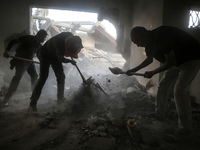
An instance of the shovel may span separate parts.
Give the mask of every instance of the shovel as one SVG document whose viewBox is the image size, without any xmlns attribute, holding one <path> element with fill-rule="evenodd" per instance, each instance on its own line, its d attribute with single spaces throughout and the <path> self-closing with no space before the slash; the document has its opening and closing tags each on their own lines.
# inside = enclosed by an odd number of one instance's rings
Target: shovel
<svg viewBox="0 0 200 150">
<path fill-rule="evenodd" d="M 111 68 L 109 66 L 109 69 L 112 73 L 117 75 L 122 74 L 126 74 L 126 72 L 117 67 Z M 131 75 L 144 76 L 144 74 L 140 73 L 131 73 Z"/>
<path fill-rule="evenodd" d="M 86 80 L 82 73 L 81 72 L 78 66 L 77 65 L 76 63 L 75 66 L 79 73 L 82 79 L 84 84 L 90 85 L 92 81 L 91 77 Z M 70 58 L 73 60 L 74 60 L 72 57 Z"/>
<path fill-rule="evenodd" d="M 20 57 L 12 56 L 8 56 L 11 58 L 12 58 L 25 61 L 31 62 L 35 63 L 40 64 L 40 62 L 34 61 L 33 60 Z"/>
<path fill-rule="evenodd" d="M 90 85 L 92 84 L 105 94 L 107 97 L 108 95 L 107 94 L 101 87 L 98 83 L 94 84 L 94 80 L 91 78 L 93 77 L 91 77 L 86 80 L 80 70 L 78 66 L 77 65 L 76 63 L 75 66 L 77 69 L 82 79 L 84 84 L 89 86 Z M 74 60 L 72 57 L 70 58 L 73 60 Z"/>
</svg>

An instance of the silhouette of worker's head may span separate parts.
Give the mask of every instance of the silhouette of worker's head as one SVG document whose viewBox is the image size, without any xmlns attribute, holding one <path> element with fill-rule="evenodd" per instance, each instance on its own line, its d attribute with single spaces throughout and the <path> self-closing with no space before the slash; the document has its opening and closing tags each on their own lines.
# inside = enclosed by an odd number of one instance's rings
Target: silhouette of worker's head
<svg viewBox="0 0 200 150">
<path fill-rule="evenodd" d="M 78 54 L 83 47 L 81 38 L 78 36 L 72 36 L 68 38 L 65 42 L 65 56 L 68 57 L 78 58 Z"/>
<path fill-rule="evenodd" d="M 148 31 L 143 27 L 138 26 L 133 28 L 132 29 L 130 33 L 130 37 L 131 41 L 137 45 L 137 46 L 142 47 L 146 46 L 148 35 Z"/>
</svg>

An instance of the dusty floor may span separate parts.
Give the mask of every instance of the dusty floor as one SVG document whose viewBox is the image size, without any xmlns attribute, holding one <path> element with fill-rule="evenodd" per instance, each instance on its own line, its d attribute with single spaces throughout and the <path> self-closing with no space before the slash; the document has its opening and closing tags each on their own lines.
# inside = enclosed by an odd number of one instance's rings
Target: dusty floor
<svg viewBox="0 0 200 150">
<path fill-rule="evenodd" d="M 30 91 L 25 94 L 23 90 L 19 91 L 15 94 L 7 107 L 1 105 L 0 112 L 0 150 L 55 150 L 111 150 L 195 150 L 200 150 L 200 120 L 198 112 L 194 118 L 195 133 L 191 139 L 183 142 L 166 141 L 165 138 L 167 134 L 174 132 L 177 126 L 177 119 L 173 101 L 170 102 L 170 110 L 169 117 L 164 121 L 159 121 L 153 118 L 148 117 L 148 114 L 154 111 L 155 107 L 155 98 L 140 87 L 127 84 L 119 85 L 120 82 L 113 83 L 114 78 L 106 77 L 104 83 L 101 82 L 101 87 L 107 92 L 108 96 L 107 96 L 97 87 L 93 84 L 89 88 L 83 85 L 66 89 L 65 94 L 67 99 L 61 109 L 57 107 L 55 99 L 55 92 L 43 92 L 38 103 L 38 110 L 37 114 L 28 114 L 27 110 L 31 93 Z M 127 126 L 127 120 L 135 118 L 136 126 L 132 127 Z M 2 102 L 3 95 L 0 99 Z M 95 80 L 93 83 L 97 83 Z"/>
</svg>

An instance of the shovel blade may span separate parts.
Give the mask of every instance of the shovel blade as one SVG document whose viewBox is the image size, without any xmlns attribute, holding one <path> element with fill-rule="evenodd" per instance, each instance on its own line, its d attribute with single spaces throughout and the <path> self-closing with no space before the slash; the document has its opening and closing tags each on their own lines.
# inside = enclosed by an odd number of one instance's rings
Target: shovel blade
<svg viewBox="0 0 200 150">
<path fill-rule="evenodd" d="M 109 70 L 114 74 L 124 74 L 125 72 L 121 70 L 121 69 L 117 67 L 111 68 L 109 66 Z"/>
<path fill-rule="evenodd" d="M 111 68 L 109 66 L 109 69 L 112 73 L 117 75 L 120 74 L 125 74 L 127 73 L 121 70 L 121 69 L 117 67 Z M 133 73 L 135 72 L 131 73 L 130 75 L 143 76 L 145 75 L 141 73 Z"/>
</svg>

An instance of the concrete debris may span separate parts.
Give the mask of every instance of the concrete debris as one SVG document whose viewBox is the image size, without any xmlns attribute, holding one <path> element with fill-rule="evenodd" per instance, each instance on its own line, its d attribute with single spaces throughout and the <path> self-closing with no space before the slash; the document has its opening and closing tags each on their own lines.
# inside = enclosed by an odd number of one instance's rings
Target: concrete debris
<svg viewBox="0 0 200 150">
<path fill-rule="evenodd" d="M 157 121 L 156 119 L 148 117 L 148 113 L 154 112 L 155 108 L 155 98 L 151 95 L 148 94 L 133 87 L 126 88 L 121 91 L 127 91 L 121 95 L 121 99 L 125 105 L 123 108 L 117 107 L 113 108 L 109 106 L 107 112 L 99 112 L 90 117 L 85 124 L 84 129 L 85 133 L 84 136 L 87 137 L 87 141 L 84 149 L 98 149 L 99 147 L 95 140 L 101 138 L 109 141 L 114 139 L 114 143 L 113 148 L 118 147 L 124 145 L 127 147 L 134 147 L 140 149 L 149 149 L 153 147 L 157 149 L 167 148 L 166 143 L 161 140 L 166 133 L 170 130 L 176 128 L 176 123 L 172 123 L 173 121 L 177 122 L 176 118 L 168 118 L 168 121 Z M 129 118 L 133 118 L 138 123 L 133 127 L 127 127 L 126 123 Z M 171 112 L 175 112 L 175 107 L 170 107 L 169 115 Z M 102 144 L 103 148 L 100 146 L 101 149 L 109 149 L 110 146 L 106 146 Z M 119 98 L 119 94 L 115 96 Z M 174 105 L 174 101 L 170 102 Z M 111 99 L 114 100 L 114 98 Z"/>
<path fill-rule="evenodd" d="M 155 97 L 148 93 L 142 88 L 138 88 L 135 86 L 128 86 L 128 88 L 121 89 L 121 92 L 110 95 L 105 100 L 105 96 L 103 93 L 105 101 L 100 100 L 98 98 L 100 92 L 95 91 L 94 89 L 86 90 L 86 92 L 82 86 L 78 92 L 78 96 L 74 96 L 76 103 L 69 104 L 71 108 L 75 108 L 79 111 L 72 111 L 72 113 L 81 114 L 82 119 L 80 119 L 82 123 L 77 123 L 82 131 L 76 131 L 79 129 L 76 128 L 74 133 L 81 137 L 80 143 L 83 150 L 102 149 L 116 149 L 114 148 L 122 149 L 126 146 L 126 149 L 132 149 L 134 146 L 134 149 L 150 149 L 152 148 L 160 150 L 167 147 L 165 142 L 162 141 L 163 137 L 168 131 L 176 128 L 176 123 L 177 119 L 175 105 L 173 100 L 171 97 L 169 104 L 170 109 L 169 113 L 169 118 L 165 121 L 159 121 L 154 118 L 149 117 L 148 114 L 155 111 Z M 127 126 L 127 120 L 134 118 L 136 125 L 132 126 Z M 55 117 L 49 114 L 44 118 L 50 120 Z M 50 123 L 47 123 L 48 127 L 51 125 L 54 129 L 54 122 Z M 108 85 L 113 82 L 107 82 L 108 80 L 107 78 L 106 81 Z M 83 117 L 86 117 L 85 122 Z M 109 90 L 106 90 L 109 94 Z M 86 93 L 90 91 L 90 94 Z M 83 132 L 81 136 L 80 132 Z M 196 122 L 196 126 L 198 125 Z"/>
<path fill-rule="evenodd" d="M 49 137 L 44 141 L 39 143 L 34 149 L 63 149 L 63 147 L 70 149 L 85 150 L 91 150 L 95 149 L 108 150 L 118 149 L 120 150 L 127 149 L 141 150 L 146 149 L 165 150 L 174 148 L 164 141 L 164 136 L 168 133 L 173 133 L 177 126 L 177 117 L 176 110 L 173 98 L 169 98 L 169 111 L 167 116 L 163 122 L 150 117 L 149 114 L 155 111 L 155 104 L 156 100 L 154 96 L 146 92 L 144 88 L 135 82 L 132 84 L 120 85 L 118 78 L 116 83 L 115 78 L 111 78 L 107 75 L 103 83 L 97 80 L 97 82 L 101 83 L 101 86 L 109 96 L 107 96 L 93 86 L 81 86 L 79 89 L 71 87 L 66 94 L 71 95 L 67 99 L 62 111 L 53 111 L 51 105 L 47 112 L 47 104 L 39 105 L 41 107 L 46 108 L 42 110 L 39 108 L 40 113 L 44 113 L 37 120 L 37 126 L 39 131 L 42 130 L 42 133 L 49 130 L 53 136 Z M 199 126 L 200 124 L 200 111 L 199 107 L 193 107 L 193 111 L 194 129 L 197 134 L 196 139 L 200 134 Z M 127 120 L 134 120 L 137 124 L 128 126 Z M 193 140 L 193 146 L 198 145 L 196 140 Z M 113 90 L 117 87 L 116 91 Z M 4 131 L 2 130 L 1 136 Z"/>
<path fill-rule="evenodd" d="M 128 87 L 130 88 L 124 89 L 121 91 L 121 96 L 124 98 L 132 98 L 133 95 L 135 95 L 135 93 L 139 91 L 139 90 L 133 87 Z"/>
<path fill-rule="evenodd" d="M 51 112 L 46 113 L 43 117 L 38 120 L 38 125 L 42 128 L 48 128 L 55 129 L 56 127 L 56 121 L 58 120 L 57 115 L 57 113 L 53 111 L 54 112 L 49 113 Z"/>
<path fill-rule="evenodd" d="M 48 126 L 49 128 L 54 129 L 56 128 L 56 126 L 55 122 L 51 122 Z"/>
<path fill-rule="evenodd" d="M 91 138 L 86 145 L 83 150 L 95 150 L 93 149 L 98 150 L 112 150 L 116 148 L 115 145 L 116 147 L 115 140 L 113 139 L 101 137 L 93 137 L 95 138 Z"/>
</svg>

